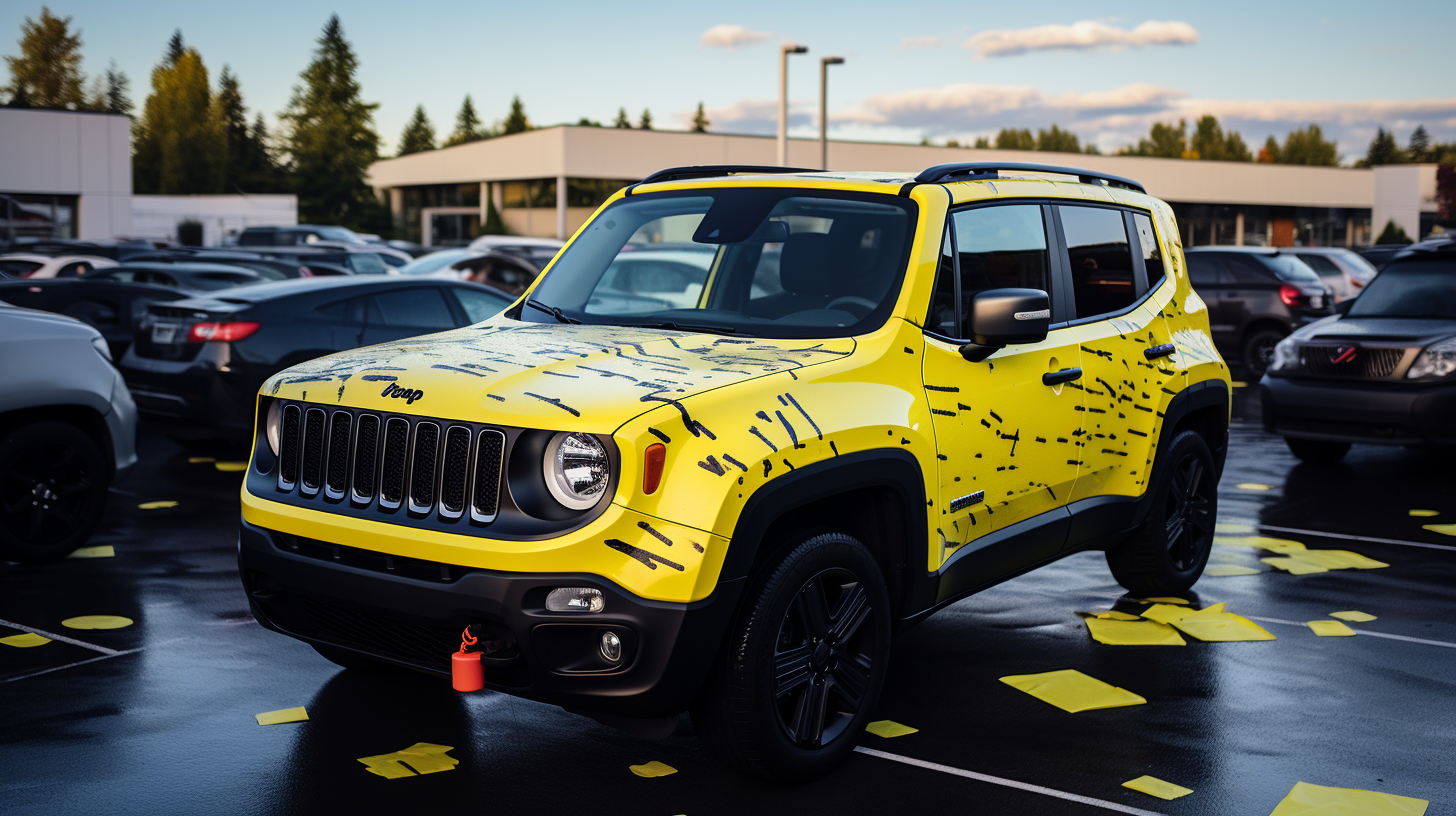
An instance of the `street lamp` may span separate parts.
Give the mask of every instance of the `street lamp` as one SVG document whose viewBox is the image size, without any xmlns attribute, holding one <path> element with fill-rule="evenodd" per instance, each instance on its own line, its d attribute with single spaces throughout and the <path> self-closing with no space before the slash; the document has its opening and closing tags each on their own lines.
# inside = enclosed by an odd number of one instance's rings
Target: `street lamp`
<svg viewBox="0 0 1456 816">
<path fill-rule="evenodd" d="M 780 61 L 780 79 L 779 114 L 777 144 L 778 152 L 778 164 L 783 167 L 788 165 L 787 119 L 788 113 L 788 55 L 808 53 L 807 46 L 792 44 L 785 44 L 781 46 Z"/>
<path fill-rule="evenodd" d="M 820 137 L 821 169 L 828 170 L 827 155 L 827 70 L 829 65 L 840 65 L 846 61 L 841 57 L 823 57 L 821 61 L 821 87 L 820 124 Z"/>
</svg>

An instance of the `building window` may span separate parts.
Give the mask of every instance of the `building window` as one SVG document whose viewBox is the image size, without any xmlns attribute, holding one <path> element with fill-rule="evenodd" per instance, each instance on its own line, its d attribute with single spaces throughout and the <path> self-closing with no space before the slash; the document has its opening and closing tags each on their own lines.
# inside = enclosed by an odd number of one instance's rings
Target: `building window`
<svg viewBox="0 0 1456 816">
<path fill-rule="evenodd" d="M 502 208 L 507 209 L 536 208 L 556 208 L 556 179 L 533 179 L 520 181 L 510 181 L 501 183 L 502 191 Z"/>
<path fill-rule="evenodd" d="M 0 241 L 10 243 L 20 238 L 63 239 L 74 239 L 77 235 L 78 196 L 0 193 Z"/>
</svg>

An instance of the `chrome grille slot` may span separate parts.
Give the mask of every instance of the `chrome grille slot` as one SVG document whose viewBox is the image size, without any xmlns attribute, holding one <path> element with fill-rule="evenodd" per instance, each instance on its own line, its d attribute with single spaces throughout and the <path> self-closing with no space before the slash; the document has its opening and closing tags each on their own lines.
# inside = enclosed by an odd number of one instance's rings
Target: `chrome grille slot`
<svg viewBox="0 0 1456 816">
<path fill-rule="evenodd" d="M 353 416 L 348 412 L 340 410 L 331 414 L 325 485 L 325 494 L 332 499 L 340 499 L 344 497 L 348 486 L 351 433 L 353 426 Z"/>
<path fill-rule="evenodd" d="M 500 486 L 505 436 L 501 431 L 487 429 L 481 431 L 477 439 L 472 488 L 471 519 L 480 522 L 494 521 L 498 511 Z"/>
<path fill-rule="evenodd" d="M 378 449 L 380 420 L 377 416 L 370 414 L 361 414 L 358 419 L 355 442 L 352 490 L 354 501 L 366 503 L 372 500 L 375 494 L 378 459 Z"/>
<path fill-rule="evenodd" d="M 304 417 L 303 442 L 303 452 L 300 479 L 302 491 L 310 494 L 317 493 L 322 483 L 325 447 L 325 428 L 327 416 L 323 409 L 311 408 L 306 411 Z"/>
<path fill-rule="evenodd" d="M 426 513 L 433 509 L 436 497 L 437 475 L 437 465 L 439 457 L 440 428 L 438 424 L 428 421 L 419 421 L 415 427 L 414 442 L 409 481 L 409 511 L 416 513 Z"/>
<path fill-rule="evenodd" d="M 382 472 L 380 478 L 380 503 L 383 508 L 392 510 L 400 507 L 404 499 L 406 480 L 405 468 L 408 461 L 409 424 L 406 420 L 396 417 L 388 420 L 385 427 L 385 434 Z"/>
<path fill-rule="evenodd" d="M 280 441 L 279 490 L 291 490 L 295 487 L 298 477 L 299 445 L 299 428 L 301 421 L 301 411 L 297 405 L 288 405 L 283 409 L 282 416 Z"/>
<path fill-rule="evenodd" d="M 470 431 L 467 427 L 457 425 L 449 428 L 446 432 L 440 483 L 440 513 L 448 518 L 459 518 L 464 512 L 469 477 Z"/>
</svg>

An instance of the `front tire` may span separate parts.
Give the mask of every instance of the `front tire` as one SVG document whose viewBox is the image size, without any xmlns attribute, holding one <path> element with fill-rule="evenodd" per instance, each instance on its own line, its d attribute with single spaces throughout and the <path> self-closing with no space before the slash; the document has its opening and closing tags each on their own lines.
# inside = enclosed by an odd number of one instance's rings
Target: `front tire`
<svg viewBox="0 0 1456 816">
<path fill-rule="evenodd" d="M 1303 462 L 1314 464 L 1335 464 L 1342 460 L 1351 447 L 1351 443 L 1286 437 L 1285 441 L 1291 452 Z"/>
<path fill-rule="evenodd" d="M 1286 332 L 1267 328 L 1258 330 L 1248 337 L 1242 350 L 1242 359 L 1246 373 L 1246 379 L 1251 383 L 1257 383 L 1263 376 L 1272 362 L 1275 346 L 1287 336 Z"/>
<path fill-rule="evenodd" d="M 872 554 L 854 538 L 837 532 L 809 537 L 759 573 L 750 588 L 692 718 L 701 740 L 721 762 L 746 774 L 781 783 L 808 781 L 830 772 L 847 758 L 875 708 L 884 680 L 890 645 L 890 606 L 882 574 Z"/>
<path fill-rule="evenodd" d="M 106 508 L 110 474 L 98 446 L 89 436 L 75 426 L 63 422 L 43 421 L 14 427 L 0 437 L 0 558 L 25 563 L 39 563 L 63 558 L 85 543 L 98 525 Z"/>
<path fill-rule="evenodd" d="M 1213 458 L 1204 439 L 1194 431 L 1183 431 L 1159 454 L 1162 458 L 1157 484 L 1153 486 L 1152 504 L 1142 524 L 1132 538 L 1106 553 L 1106 558 L 1115 580 L 1130 592 L 1145 597 L 1180 593 L 1190 588 L 1200 577 L 1210 555 L 1217 514 L 1217 481 Z"/>
</svg>

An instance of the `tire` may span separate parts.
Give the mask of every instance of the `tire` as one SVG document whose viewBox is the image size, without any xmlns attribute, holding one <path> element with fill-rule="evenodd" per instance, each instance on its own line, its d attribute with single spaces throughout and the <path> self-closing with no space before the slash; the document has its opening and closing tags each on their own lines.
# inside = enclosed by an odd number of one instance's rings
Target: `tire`
<svg viewBox="0 0 1456 816">
<path fill-rule="evenodd" d="M 319 655 L 342 668 L 363 674 L 380 675 L 392 675 L 410 673 L 408 669 L 351 650 L 333 646 L 318 644 L 310 644 Z"/>
<path fill-rule="evenodd" d="M 41 421 L 12 428 L 0 436 L 0 558 L 25 563 L 38 563 L 64 558 L 90 538 L 103 516 L 108 498 L 109 470 L 96 443 L 79 428 L 63 422 Z"/>
<path fill-rule="evenodd" d="M 1106 554 L 1108 564 L 1116 581 L 1131 593 L 1145 597 L 1180 593 L 1190 588 L 1200 577 L 1210 555 L 1217 514 L 1217 488 L 1213 458 L 1204 439 L 1194 431 L 1182 431 L 1162 452 L 1157 484 L 1153 488 L 1152 504 L 1142 524 L 1130 539 Z"/>
<path fill-rule="evenodd" d="M 826 533 L 807 538 L 761 570 L 751 582 L 705 689 L 690 713 L 698 735 L 713 755 L 735 770 L 770 781 L 784 783 L 808 781 L 830 772 L 848 757 L 874 710 L 884 681 L 890 642 L 890 605 L 882 574 L 873 556 L 858 540 L 840 533 Z"/>
<path fill-rule="evenodd" d="M 1269 328 L 1257 330 L 1245 340 L 1242 350 L 1242 360 L 1246 373 L 1246 378 L 1252 385 L 1262 378 L 1272 361 L 1274 347 L 1287 336 L 1287 332 Z"/>
<path fill-rule="evenodd" d="M 1303 462 L 1314 464 L 1335 464 L 1342 460 L 1351 447 L 1351 443 L 1286 437 L 1285 441 L 1291 452 Z"/>
</svg>

